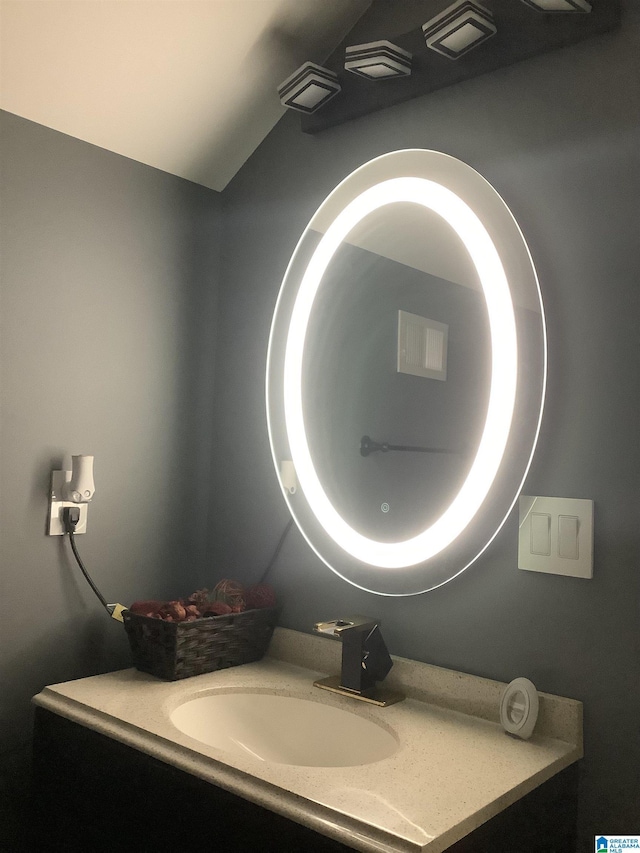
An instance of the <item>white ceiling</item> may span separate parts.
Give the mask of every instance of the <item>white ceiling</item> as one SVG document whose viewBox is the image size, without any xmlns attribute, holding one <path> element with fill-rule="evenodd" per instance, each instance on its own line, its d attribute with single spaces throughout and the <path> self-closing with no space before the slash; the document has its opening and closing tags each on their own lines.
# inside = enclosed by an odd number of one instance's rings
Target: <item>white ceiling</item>
<svg viewBox="0 0 640 853">
<path fill-rule="evenodd" d="M 323 61 L 370 4 L 372 0 L 0 0 L 0 108 L 117 153 L 216 190 L 222 190 L 284 113 L 275 87 L 305 60 Z"/>
</svg>

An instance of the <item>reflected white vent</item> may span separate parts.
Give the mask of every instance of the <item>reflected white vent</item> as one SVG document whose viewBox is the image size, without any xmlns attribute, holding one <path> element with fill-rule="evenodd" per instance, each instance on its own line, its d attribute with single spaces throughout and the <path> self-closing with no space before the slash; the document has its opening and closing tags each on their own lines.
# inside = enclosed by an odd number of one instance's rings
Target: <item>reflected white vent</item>
<svg viewBox="0 0 640 853">
<path fill-rule="evenodd" d="M 448 325 L 400 310 L 398 314 L 398 351 L 397 372 L 445 381 L 447 377 L 447 361 Z"/>
</svg>

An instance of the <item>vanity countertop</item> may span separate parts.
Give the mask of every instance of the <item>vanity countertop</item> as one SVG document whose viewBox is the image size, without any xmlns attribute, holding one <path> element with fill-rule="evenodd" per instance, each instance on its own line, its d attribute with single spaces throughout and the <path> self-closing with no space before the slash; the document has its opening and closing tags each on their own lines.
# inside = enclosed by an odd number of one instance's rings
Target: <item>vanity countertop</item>
<svg viewBox="0 0 640 853">
<path fill-rule="evenodd" d="M 165 682 L 131 669 L 46 687 L 34 700 L 35 704 L 150 755 L 364 852 L 439 853 L 582 756 L 582 703 L 540 693 L 540 714 L 536 732 L 528 742 L 505 735 L 497 719 L 502 683 L 394 657 L 394 667 L 385 685 L 403 690 L 409 698 L 385 709 L 313 688 L 314 678 L 339 671 L 340 643 L 278 627 L 267 655 L 262 661 L 175 682 Z M 401 745 L 393 755 L 376 763 L 352 767 L 302 767 L 271 763 L 211 748 L 181 733 L 169 720 L 170 711 L 189 699 L 215 692 L 233 692 L 241 689 L 310 699 L 347 710 L 383 725 L 397 736 Z"/>
</svg>

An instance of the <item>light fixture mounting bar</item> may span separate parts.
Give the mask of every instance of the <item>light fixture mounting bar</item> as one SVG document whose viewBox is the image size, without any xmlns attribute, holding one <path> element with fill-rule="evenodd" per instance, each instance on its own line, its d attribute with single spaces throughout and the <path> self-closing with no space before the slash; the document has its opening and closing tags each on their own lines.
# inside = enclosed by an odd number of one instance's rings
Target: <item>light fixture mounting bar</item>
<svg viewBox="0 0 640 853">
<path fill-rule="evenodd" d="M 477 50 L 469 50 L 456 62 L 426 47 L 422 27 L 433 15 L 433 0 L 393 0 L 393 3 L 374 3 L 323 65 L 340 76 L 341 94 L 323 105 L 322 109 L 301 117 L 301 129 L 307 133 L 315 133 L 353 119 L 542 54 L 578 43 L 588 38 L 613 31 L 621 24 L 621 0 L 594 0 L 590 14 L 580 14 L 576 6 L 586 4 L 587 0 L 482 0 L 491 11 L 497 32 Z M 411 74 L 398 76 L 392 83 L 381 81 L 381 85 L 363 85 L 361 74 L 344 72 L 346 49 L 352 46 L 371 43 L 371 33 L 386 36 L 394 46 L 412 54 Z M 564 4 L 567 11 L 547 9 L 547 15 L 533 8 L 529 3 Z M 399 33 L 395 27 L 401 18 L 404 31 Z M 569 4 L 576 4 L 575 12 L 569 12 Z"/>
</svg>

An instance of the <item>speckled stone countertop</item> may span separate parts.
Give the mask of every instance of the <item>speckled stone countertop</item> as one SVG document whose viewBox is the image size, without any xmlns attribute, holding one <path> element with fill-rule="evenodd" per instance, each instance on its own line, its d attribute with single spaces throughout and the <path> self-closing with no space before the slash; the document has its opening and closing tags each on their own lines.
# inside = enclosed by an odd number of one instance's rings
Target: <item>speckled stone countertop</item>
<svg viewBox="0 0 640 853">
<path fill-rule="evenodd" d="M 33 701 L 42 707 L 215 784 L 359 850 L 374 853 L 385 851 L 439 853 L 582 756 L 582 703 L 540 693 L 540 716 L 533 737 L 525 742 L 506 735 L 498 723 L 499 702 L 504 684 L 396 657 L 385 686 L 403 690 L 407 700 L 383 709 L 312 687 L 316 677 L 339 672 L 340 643 L 278 627 L 263 661 L 175 682 L 165 682 L 132 669 L 46 687 Z M 340 708 L 380 724 L 398 738 L 399 748 L 392 756 L 365 766 L 313 768 L 271 763 L 209 747 L 181 733 L 171 722 L 170 713 L 183 702 L 211 693 L 241 691 L 293 696 Z"/>
</svg>

